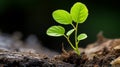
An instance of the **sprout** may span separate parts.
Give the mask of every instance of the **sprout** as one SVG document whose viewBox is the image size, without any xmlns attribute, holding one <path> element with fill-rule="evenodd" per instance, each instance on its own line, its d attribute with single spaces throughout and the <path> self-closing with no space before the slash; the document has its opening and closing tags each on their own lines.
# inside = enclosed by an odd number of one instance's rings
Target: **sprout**
<svg viewBox="0 0 120 67">
<path fill-rule="evenodd" d="M 59 8 L 59 10 L 55 10 L 52 14 L 53 17 L 56 22 L 60 24 L 66 25 L 70 25 L 74 28 L 72 29 L 71 29 L 65 33 L 65 31 L 64 27 L 60 26 L 52 26 L 49 28 L 48 29 L 46 33 L 47 33 L 47 35 L 56 37 L 63 36 L 65 37 L 70 45 L 75 51 L 78 55 L 80 55 L 80 51 L 79 50 L 78 45 L 80 41 L 86 39 L 87 37 L 88 36 L 84 33 L 82 33 L 78 35 L 78 24 L 85 22 L 86 18 L 87 20 L 88 14 L 88 10 L 86 6 L 82 3 L 80 2 L 78 2 L 74 4 L 71 8 L 70 13 L 64 10 L 60 10 Z M 71 39 L 69 39 L 72 33 L 74 33 L 75 44 L 73 46 L 73 43 L 69 40 Z M 75 23 L 72 22 L 73 20 L 74 22 Z"/>
</svg>

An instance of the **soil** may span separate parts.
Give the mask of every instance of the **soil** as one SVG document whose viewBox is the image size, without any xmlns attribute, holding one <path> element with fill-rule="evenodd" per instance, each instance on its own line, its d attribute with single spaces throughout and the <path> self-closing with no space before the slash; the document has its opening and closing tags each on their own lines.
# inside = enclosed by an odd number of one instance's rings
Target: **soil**
<svg viewBox="0 0 120 67">
<path fill-rule="evenodd" d="M 63 53 L 60 54 L 56 52 L 48 50 L 48 49 L 42 46 L 38 46 L 40 47 L 37 46 L 41 44 L 36 43 L 36 40 L 34 44 L 39 44 L 35 46 L 31 48 L 29 47 L 32 45 L 28 45 L 28 42 L 27 45 L 24 41 L 24 44 L 26 44 L 26 46 L 21 46 L 19 44 L 19 48 L 16 46 L 13 47 L 15 48 L 10 49 L 11 46 L 7 47 L 2 45 L 2 47 L 0 44 L 0 67 L 120 67 L 120 39 L 109 39 L 102 36 L 102 33 L 99 33 L 97 37 L 98 37 L 98 39 L 95 43 L 89 44 L 88 45 L 86 48 L 79 48 L 82 54 L 78 55 L 73 51 L 72 50 L 68 51 L 66 51 L 63 47 L 62 49 Z M 19 38 L 17 39 L 14 38 L 9 36 L 7 39 L 10 38 L 12 38 L 13 41 L 12 45 L 15 44 L 17 43 L 15 42 L 20 42 L 21 40 Z M 4 35 L 0 35 L 0 39 L 2 36 Z M 42 49 L 43 48 L 45 49 Z"/>
</svg>

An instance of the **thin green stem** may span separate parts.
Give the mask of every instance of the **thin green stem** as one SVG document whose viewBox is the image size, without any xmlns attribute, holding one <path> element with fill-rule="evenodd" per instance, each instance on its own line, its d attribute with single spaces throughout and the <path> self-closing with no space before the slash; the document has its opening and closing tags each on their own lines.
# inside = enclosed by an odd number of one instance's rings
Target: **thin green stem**
<svg viewBox="0 0 120 67">
<path fill-rule="evenodd" d="M 71 47 L 75 50 L 76 50 L 76 49 L 71 42 L 69 38 L 65 35 L 64 36 L 67 40 Z"/>
<path fill-rule="evenodd" d="M 76 23 L 75 34 L 75 45 L 77 54 L 80 54 L 80 52 L 78 48 L 78 43 L 79 43 L 77 39 L 78 27 L 78 23 Z"/>
<path fill-rule="evenodd" d="M 78 27 L 78 23 L 76 24 L 75 33 L 75 44 L 77 48 L 77 37 Z"/>
<path fill-rule="evenodd" d="M 78 45 L 80 41 L 79 39 L 78 43 Z"/>
<path fill-rule="evenodd" d="M 78 27 L 78 23 L 76 23 L 76 27 L 74 24 L 71 24 L 75 31 L 75 36 L 74 34 L 75 38 L 75 48 L 72 44 L 72 43 L 69 45 L 72 45 L 72 49 L 74 47 L 74 49 L 79 56 L 80 54 L 80 52 L 78 48 L 79 41 L 77 39 Z M 70 43 L 69 40 L 70 42 L 69 37 L 66 36 L 67 39 L 69 43 Z"/>
<path fill-rule="evenodd" d="M 76 51 L 79 56 L 80 54 L 80 52 L 78 46 L 79 42 L 77 42 L 76 45 Z"/>
<path fill-rule="evenodd" d="M 72 27 L 75 29 L 76 29 L 75 25 L 71 23 Z"/>
</svg>

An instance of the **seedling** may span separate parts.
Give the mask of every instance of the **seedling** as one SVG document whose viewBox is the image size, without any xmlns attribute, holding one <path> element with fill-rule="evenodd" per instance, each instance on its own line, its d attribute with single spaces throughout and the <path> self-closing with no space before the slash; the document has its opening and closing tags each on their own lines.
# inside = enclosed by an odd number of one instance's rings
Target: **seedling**
<svg viewBox="0 0 120 67">
<path fill-rule="evenodd" d="M 63 36 L 65 37 L 70 45 L 75 51 L 79 56 L 80 54 L 80 53 L 78 45 L 80 41 L 86 39 L 87 37 L 88 36 L 84 33 L 82 33 L 78 35 L 78 24 L 81 24 L 82 23 L 87 19 L 88 15 L 88 10 L 86 6 L 84 6 L 86 5 L 80 2 L 78 2 L 74 4 L 71 8 L 70 13 L 66 11 L 61 9 L 55 10 L 52 14 L 53 17 L 56 22 L 60 24 L 66 25 L 70 25 L 74 28 L 72 29 L 70 29 L 70 30 L 66 32 L 64 28 L 65 27 L 63 27 L 59 25 L 52 26 L 49 28 L 48 29 L 46 33 L 47 33 L 47 35 L 56 37 Z M 74 45 L 70 40 L 70 37 L 73 32 L 74 34 L 75 38 L 74 36 L 75 41 Z"/>
</svg>

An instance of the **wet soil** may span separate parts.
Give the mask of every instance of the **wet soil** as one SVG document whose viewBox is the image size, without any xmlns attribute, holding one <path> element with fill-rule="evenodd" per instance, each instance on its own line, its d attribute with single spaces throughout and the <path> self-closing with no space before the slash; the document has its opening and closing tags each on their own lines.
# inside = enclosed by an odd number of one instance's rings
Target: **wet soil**
<svg viewBox="0 0 120 67">
<path fill-rule="evenodd" d="M 46 49 L 36 51 L 35 49 L 29 48 L 24 48 L 23 50 L 23 46 L 21 49 L 16 48 L 13 50 L 7 49 L 2 47 L 1 49 L 0 47 L 0 67 L 120 67 L 120 39 L 110 39 L 103 37 L 101 33 L 99 33 L 97 37 L 98 37 L 98 39 L 95 43 L 89 44 L 88 45 L 86 48 L 79 48 L 81 52 L 80 56 L 79 54 L 78 56 L 74 51 L 70 50 L 71 51 L 65 51 L 64 47 L 63 49 L 63 53 L 60 54 L 56 52 L 53 52 L 49 50 L 45 51 L 47 49 L 45 48 Z M 48 53 L 44 53 L 48 51 L 49 51 Z M 50 55 L 51 54 L 53 55 Z"/>
</svg>

